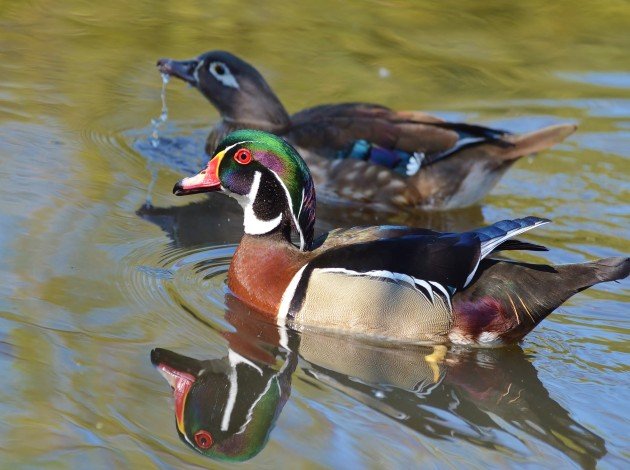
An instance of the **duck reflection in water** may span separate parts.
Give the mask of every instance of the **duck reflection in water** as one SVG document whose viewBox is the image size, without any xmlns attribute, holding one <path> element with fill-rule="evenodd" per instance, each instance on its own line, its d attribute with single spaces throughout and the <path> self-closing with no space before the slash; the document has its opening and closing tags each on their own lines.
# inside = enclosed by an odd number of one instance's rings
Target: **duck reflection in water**
<svg viewBox="0 0 630 470">
<path fill-rule="evenodd" d="M 298 362 L 298 355 L 292 352 L 296 346 L 281 348 L 277 328 L 273 325 L 261 322 L 248 322 L 245 316 L 229 312 L 225 315 L 237 331 L 222 333 L 229 343 L 228 355 L 218 359 L 198 360 L 163 349 L 154 349 L 151 353 L 151 361 L 172 387 L 175 403 L 176 427 L 180 438 L 195 450 L 209 457 L 219 460 L 241 461 L 250 459 L 263 449 L 276 420 L 289 397 L 291 389 L 291 379 Z"/>
<path fill-rule="evenodd" d="M 291 378 L 301 357 L 304 381 L 330 387 L 431 439 L 456 439 L 487 448 L 499 450 L 507 448 L 500 435 L 508 433 L 528 447 L 546 445 L 555 448 L 583 467 L 591 468 L 607 453 L 603 439 L 574 421 L 563 407 L 552 399 L 537 375 L 537 371 L 519 346 L 495 349 L 448 349 L 444 346 L 427 347 L 410 345 L 393 348 L 358 338 L 306 330 L 299 332 L 278 329 L 276 325 L 267 323 L 228 294 L 226 319 L 235 327 L 235 331 L 222 333 L 229 345 L 227 355 L 217 359 L 198 360 L 163 349 L 151 351 L 151 360 L 172 387 L 175 401 L 176 428 L 182 440 L 197 451 L 213 459 L 239 461 L 250 459 L 262 450 L 291 392 Z"/>
</svg>

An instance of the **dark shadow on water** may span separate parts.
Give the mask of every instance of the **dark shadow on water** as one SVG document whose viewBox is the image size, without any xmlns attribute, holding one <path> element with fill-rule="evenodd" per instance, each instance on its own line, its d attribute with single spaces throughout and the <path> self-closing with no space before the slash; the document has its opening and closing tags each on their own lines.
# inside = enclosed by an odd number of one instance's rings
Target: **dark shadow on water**
<svg viewBox="0 0 630 470">
<path fill-rule="evenodd" d="M 170 168 L 185 175 L 193 174 L 201 170 L 202 166 L 209 160 L 204 151 L 204 147 L 206 131 L 197 129 L 192 131 L 192 135 L 184 135 L 188 132 L 186 123 L 169 123 L 164 132 L 168 136 L 160 136 L 156 145 L 148 136 L 151 132 L 147 128 L 127 131 L 124 135 L 133 149 L 139 153 L 150 163 Z"/>
<path fill-rule="evenodd" d="M 236 201 L 223 194 L 211 194 L 207 198 L 182 206 L 160 207 L 144 204 L 136 210 L 136 214 L 143 219 L 159 226 L 178 247 L 189 247 L 213 244 L 238 243 L 243 233 L 243 211 Z M 357 209 L 345 206 L 337 206 L 329 204 L 319 204 L 317 211 L 316 236 L 339 227 L 348 227 L 360 225 L 369 225 L 392 224 L 424 227 L 442 231 L 460 231 L 483 225 L 484 221 L 481 208 L 477 206 L 462 210 L 445 212 L 425 212 L 392 214 L 382 213 L 364 208 Z"/>
<path fill-rule="evenodd" d="M 497 349 L 448 349 L 444 346 L 428 347 L 407 345 L 394 348 L 352 337 L 309 331 L 297 332 L 278 329 L 228 295 L 226 299 L 226 318 L 235 330 L 222 333 L 228 343 L 228 353 L 222 357 L 198 360 L 160 349 L 152 351 L 152 359 L 173 386 L 176 406 L 176 427 L 183 442 L 211 458 L 223 460 L 248 460 L 263 449 L 291 392 L 291 378 L 301 358 L 302 378 L 308 384 L 334 389 L 430 439 L 463 441 L 477 446 L 518 455 L 525 448 L 551 446 L 582 467 L 593 468 L 606 453 L 604 440 L 573 420 L 565 409 L 550 397 L 530 360 L 519 346 Z M 521 448 L 513 449 L 514 440 L 521 441 Z"/>
<path fill-rule="evenodd" d="M 175 246 L 182 248 L 215 244 L 223 244 L 238 243 L 243 233 L 243 212 L 236 201 L 222 195 L 212 195 L 215 196 L 183 206 L 157 207 L 145 203 L 135 211 L 139 217 L 160 227 L 173 242 Z"/>
</svg>

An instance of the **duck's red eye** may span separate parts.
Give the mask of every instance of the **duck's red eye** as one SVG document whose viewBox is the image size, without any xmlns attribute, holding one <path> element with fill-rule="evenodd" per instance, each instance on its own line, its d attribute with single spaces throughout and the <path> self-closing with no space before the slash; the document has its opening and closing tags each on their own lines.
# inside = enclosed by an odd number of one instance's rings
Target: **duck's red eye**
<svg viewBox="0 0 630 470">
<path fill-rule="evenodd" d="M 252 158 L 251 152 L 247 149 L 240 149 L 234 154 L 234 158 L 237 163 L 244 165 L 248 164 L 251 162 Z"/>
<path fill-rule="evenodd" d="M 194 434 L 195 443 L 202 449 L 207 449 L 211 447 L 213 443 L 212 437 L 210 433 L 204 430 L 201 430 Z"/>
</svg>

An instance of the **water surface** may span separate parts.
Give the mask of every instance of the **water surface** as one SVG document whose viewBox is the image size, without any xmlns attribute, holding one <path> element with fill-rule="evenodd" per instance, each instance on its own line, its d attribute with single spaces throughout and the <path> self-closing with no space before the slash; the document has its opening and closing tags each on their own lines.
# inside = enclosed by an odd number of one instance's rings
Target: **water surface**
<svg viewBox="0 0 630 470">
<path fill-rule="evenodd" d="M 0 179 L 0 360 L 4 376 L 0 390 L 0 463 L 40 467 L 222 467 L 189 448 L 177 435 L 170 388 L 150 362 L 149 351 L 159 346 L 199 360 L 222 360 L 243 335 L 236 317 L 223 285 L 229 261 L 242 230 L 239 206 L 223 197 L 173 198 L 172 183 L 203 164 L 202 139 L 218 113 L 194 90 L 172 80 L 167 89 L 169 119 L 159 130 L 163 142 L 152 152 L 150 119 L 161 115 L 161 80 L 153 65 L 158 57 L 188 58 L 208 49 L 223 48 L 249 59 L 262 71 L 290 111 L 325 102 L 367 100 L 522 131 L 565 120 L 579 124 L 579 132 L 553 150 L 518 162 L 480 206 L 452 213 L 393 217 L 321 206 L 318 230 L 354 223 L 406 222 L 442 229 L 464 229 L 501 219 L 532 214 L 549 217 L 555 222 L 528 235 L 528 240 L 550 246 L 549 253 L 521 254 L 518 259 L 539 262 L 575 262 L 630 253 L 629 232 L 630 115 L 629 8 L 625 2 L 486 2 L 478 5 L 455 2 L 373 2 L 352 4 L 297 2 L 253 5 L 249 2 L 119 2 L 3 2 L 0 12 Z M 487 351 L 452 349 L 429 360 L 434 351 L 342 341 L 347 354 L 332 362 L 320 352 L 338 347 L 338 339 L 303 334 L 287 350 L 274 339 L 260 337 L 269 377 L 299 355 L 283 377 L 290 389 L 258 454 L 247 463 L 253 467 L 449 466 L 535 466 L 620 468 L 630 460 L 627 394 L 630 287 L 627 281 L 595 287 L 571 299 L 515 348 Z M 151 205 L 145 205 L 152 180 Z"/>
</svg>

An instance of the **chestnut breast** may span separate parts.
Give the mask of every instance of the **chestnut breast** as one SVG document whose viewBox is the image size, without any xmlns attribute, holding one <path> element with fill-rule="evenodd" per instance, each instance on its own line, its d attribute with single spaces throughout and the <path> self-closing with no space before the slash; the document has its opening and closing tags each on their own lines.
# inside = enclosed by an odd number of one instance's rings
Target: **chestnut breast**
<svg viewBox="0 0 630 470">
<path fill-rule="evenodd" d="M 228 287 L 240 300 L 272 319 L 276 317 L 283 293 L 295 274 L 309 259 L 312 255 L 307 252 L 301 252 L 295 247 L 279 240 L 275 237 L 263 236 L 255 236 L 245 234 L 232 260 L 228 274 Z"/>
</svg>

